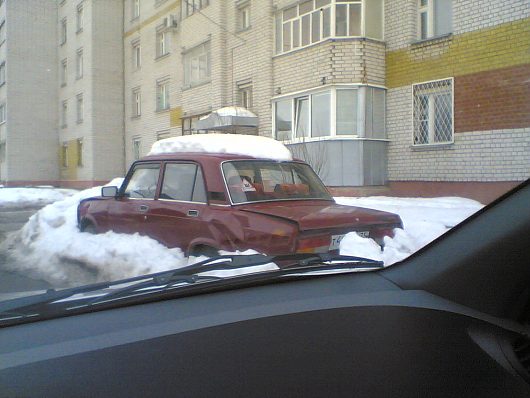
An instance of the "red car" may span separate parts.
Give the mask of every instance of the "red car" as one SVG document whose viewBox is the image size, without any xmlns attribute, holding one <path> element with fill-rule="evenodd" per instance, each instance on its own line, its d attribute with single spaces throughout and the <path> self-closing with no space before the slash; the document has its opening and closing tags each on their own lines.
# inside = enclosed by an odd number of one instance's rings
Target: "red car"
<svg viewBox="0 0 530 398">
<path fill-rule="evenodd" d="M 301 161 L 277 161 L 232 154 L 192 153 L 174 153 L 144 157 L 132 165 L 121 187 L 102 187 L 102 196 L 83 200 L 78 206 L 78 224 L 81 231 L 97 233 L 112 231 L 120 233 L 138 233 L 154 238 L 169 248 L 180 247 L 187 255 L 214 255 L 219 250 L 231 251 L 252 249 L 269 255 L 337 251 L 342 238 L 347 232 L 355 231 L 362 236 L 373 238 L 381 245 L 384 236 L 392 236 L 394 228 L 403 228 L 398 214 L 336 204 L 319 178 L 309 165 Z"/>
</svg>

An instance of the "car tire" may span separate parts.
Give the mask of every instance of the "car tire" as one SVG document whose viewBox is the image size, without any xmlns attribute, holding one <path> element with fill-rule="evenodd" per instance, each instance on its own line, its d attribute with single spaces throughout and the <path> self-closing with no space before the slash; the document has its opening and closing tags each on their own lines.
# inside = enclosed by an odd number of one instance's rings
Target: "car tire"
<svg viewBox="0 0 530 398">
<path fill-rule="evenodd" d="M 204 245 L 200 245 L 193 248 L 190 254 L 197 257 L 202 256 L 210 257 L 215 257 L 219 255 L 219 251 L 213 247 Z"/>
<path fill-rule="evenodd" d="M 97 234 L 97 231 L 95 227 L 92 223 L 88 223 L 83 227 L 82 232 L 84 232 L 92 234 Z"/>
</svg>

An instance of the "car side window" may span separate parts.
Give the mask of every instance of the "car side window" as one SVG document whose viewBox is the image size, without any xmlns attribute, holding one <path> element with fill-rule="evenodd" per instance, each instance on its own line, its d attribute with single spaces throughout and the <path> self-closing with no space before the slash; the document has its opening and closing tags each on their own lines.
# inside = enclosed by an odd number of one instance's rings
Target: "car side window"
<svg viewBox="0 0 530 398">
<path fill-rule="evenodd" d="M 206 197 L 203 178 L 201 170 L 197 165 L 189 163 L 180 163 L 178 164 L 166 164 L 163 183 L 160 195 L 160 199 L 166 199 L 199 202 L 206 202 Z"/>
<path fill-rule="evenodd" d="M 159 176 L 160 166 L 159 164 L 143 164 L 136 166 L 130 179 L 124 191 L 124 196 L 131 198 L 142 198 L 153 199 L 155 195 Z"/>
</svg>

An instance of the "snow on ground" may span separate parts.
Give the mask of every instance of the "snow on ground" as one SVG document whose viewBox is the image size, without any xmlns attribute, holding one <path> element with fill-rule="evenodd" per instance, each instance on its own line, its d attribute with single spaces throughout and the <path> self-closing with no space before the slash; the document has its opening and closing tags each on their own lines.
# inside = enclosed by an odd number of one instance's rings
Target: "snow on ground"
<svg viewBox="0 0 530 398">
<path fill-rule="evenodd" d="M 385 265 L 390 265 L 407 257 L 435 239 L 483 207 L 481 203 L 470 199 L 455 197 L 421 198 L 373 197 L 361 197 L 357 198 L 343 197 L 334 198 L 338 203 L 346 205 L 365 207 L 399 214 L 403 222 L 404 230 L 396 229 L 394 238 L 385 238 L 385 246 L 383 252 L 373 240 L 360 237 L 354 233 L 347 234 L 341 242 L 340 250 L 342 254 L 356 255 L 384 261 Z"/>
<path fill-rule="evenodd" d="M 256 136 L 237 134 L 199 134 L 163 139 L 154 143 L 149 154 L 150 155 L 179 152 L 222 153 L 227 153 L 251 156 L 258 158 L 272 159 L 282 161 L 292 160 L 291 152 L 280 142 L 276 140 L 261 136 Z"/>
<path fill-rule="evenodd" d="M 25 188 L 0 188 L 0 208 L 11 208 L 38 207 L 58 201 L 62 200 L 67 197 L 74 195 L 74 194 L 79 191 L 67 189 L 59 189 L 46 186 L 41 187 Z"/>
<path fill-rule="evenodd" d="M 35 213 L 21 230 L 11 235 L 0 246 L 1 251 L 14 261 L 9 261 L 2 267 L 25 273 L 29 276 L 45 280 L 57 286 L 77 285 L 99 281 L 114 280 L 186 266 L 204 258 L 185 258 L 181 249 L 169 249 L 154 240 L 138 234 L 128 235 L 109 232 L 98 235 L 78 232 L 76 221 L 76 208 L 81 199 L 100 195 L 101 187 L 95 187 L 64 197 Z M 401 260 L 431 241 L 482 207 L 480 203 L 464 198 L 396 198 L 384 197 L 344 198 L 335 198 L 342 204 L 366 207 L 398 213 L 403 220 L 404 230 L 397 230 L 394 239 L 386 238 L 384 251 L 372 240 L 361 237 L 354 233 L 347 234 L 341 243 L 341 253 L 383 260 L 388 265 Z M 213 271 L 209 275 L 225 276 L 274 269 L 276 265 L 268 264 L 250 269 L 227 271 Z M 121 185 L 122 179 L 115 179 L 106 185 Z M 248 251 L 243 254 L 256 253 Z"/>
</svg>

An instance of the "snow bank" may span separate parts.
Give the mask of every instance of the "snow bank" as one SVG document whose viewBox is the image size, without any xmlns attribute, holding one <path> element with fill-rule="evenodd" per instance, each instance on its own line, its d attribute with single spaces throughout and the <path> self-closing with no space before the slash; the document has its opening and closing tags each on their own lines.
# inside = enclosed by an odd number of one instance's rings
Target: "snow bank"
<svg viewBox="0 0 530 398">
<path fill-rule="evenodd" d="M 185 258 L 180 248 L 169 249 L 152 239 L 138 234 L 129 235 L 110 232 L 98 235 L 82 233 L 78 230 L 76 216 L 77 206 L 82 199 L 100 195 L 101 187 L 96 187 L 79 192 L 45 207 L 33 215 L 20 231 L 12 235 L 0 245 L 0 250 L 12 258 L 4 267 L 32 277 L 45 280 L 56 286 L 78 285 L 126 278 L 185 266 L 206 258 Z M 206 275 L 222 276 L 226 277 L 243 273 L 277 269 L 273 263 L 242 270 L 212 271 Z M 124 179 L 114 179 L 106 186 L 120 186 Z M 256 251 L 247 251 L 242 254 L 254 254 Z"/>
<path fill-rule="evenodd" d="M 154 143 L 148 155 L 154 155 L 167 153 L 184 152 L 217 153 L 225 153 L 236 154 L 282 161 L 292 160 L 292 155 L 288 148 L 278 141 L 267 137 L 235 134 L 198 134 L 164 139 Z"/>
<path fill-rule="evenodd" d="M 36 187 L 32 188 L 0 188 L 0 208 L 9 208 L 14 207 L 18 208 L 29 207 L 38 207 L 61 200 L 73 195 L 78 191 L 67 189 L 58 189 L 51 187 Z"/>
<path fill-rule="evenodd" d="M 346 205 L 365 207 L 399 214 L 403 222 L 404 230 L 396 229 L 394 238 L 385 238 L 385 247 L 383 252 L 373 240 L 360 237 L 354 233 L 347 234 L 341 242 L 340 250 L 342 254 L 356 255 L 384 261 L 386 266 L 402 260 L 432 241 L 483 207 L 480 203 L 470 199 L 454 197 L 428 198 L 365 197 L 359 198 L 338 197 L 334 199 L 339 203 Z"/>
</svg>

